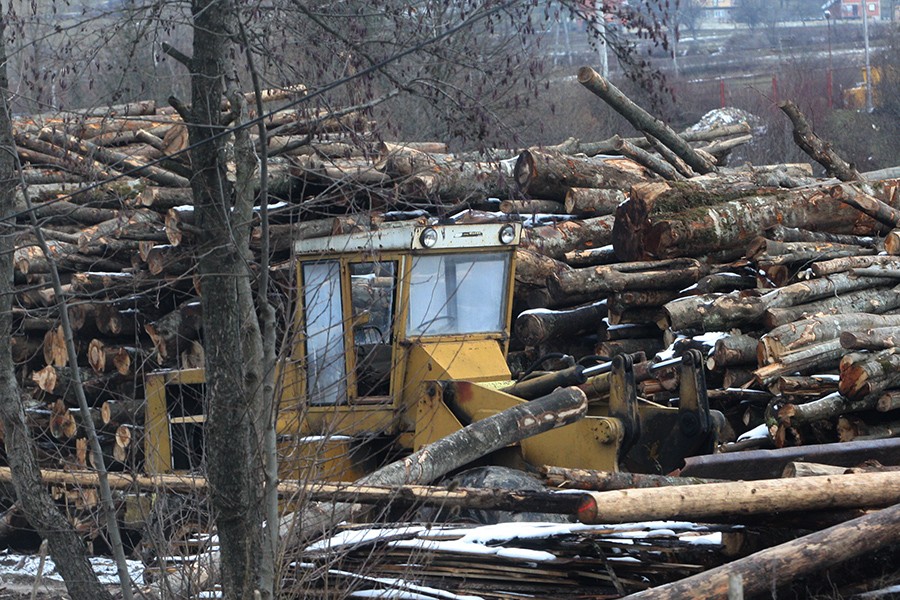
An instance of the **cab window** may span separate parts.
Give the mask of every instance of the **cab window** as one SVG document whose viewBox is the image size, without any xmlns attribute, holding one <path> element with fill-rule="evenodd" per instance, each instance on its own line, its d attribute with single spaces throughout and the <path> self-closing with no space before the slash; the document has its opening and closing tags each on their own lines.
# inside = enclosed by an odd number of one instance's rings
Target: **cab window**
<svg viewBox="0 0 900 600">
<path fill-rule="evenodd" d="M 507 309 L 507 286 L 510 264 L 510 254 L 506 252 L 482 254 L 466 253 L 416 256 L 413 261 L 411 272 L 407 334 L 423 336 L 503 332 Z"/>
</svg>

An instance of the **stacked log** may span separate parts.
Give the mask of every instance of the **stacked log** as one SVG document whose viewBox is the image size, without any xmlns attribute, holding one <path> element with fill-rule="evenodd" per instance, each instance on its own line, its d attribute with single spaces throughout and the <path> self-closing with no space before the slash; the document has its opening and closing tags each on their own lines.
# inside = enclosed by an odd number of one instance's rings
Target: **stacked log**
<svg viewBox="0 0 900 600">
<path fill-rule="evenodd" d="M 686 477 L 641 478 L 596 474 L 582 479 L 631 487 L 695 484 L 742 476 L 758 455 L 738 450 L 844 443 L 854 446 L 896 436 L 900 425 L 900 288 L 896 288 L 900 259 L 881 250 L 896 244 L 900 206 L 899 181 L 852 179 L 842 183 L 814 178 L 811 165 L 731 168 L 701 145 L 719 139 L 719 148 L 746 141 L 746 126 L 677 139 L 623 102 L 646 138 L 577 141 L 519 152 L 500 150 L 481 156 L 453 155 L 444 144 L 377 143 L 359 114 L 330 119 L 294 110 L 275 111 L 265 120 L 267 136 L 254 142 L 269 149 L 268 213 L 274 295 L 283 295 L 287 307 L 292 293 L 290 250 L 292 240 L 448 219 L 459 222 L 518 221 L 526 226 L 517 259 L 511 363 L 515 376 L 561 365 L 604 363 L 620 353 L 632 356 L 640 397 L 666 405 L 678 405 L 679 371 L 667 362 L 695 349 L 705 353 L 710 406 L 723 412 L 740 441 L 724 439 L 717 470 L 689 482 Z M 21 195 L 20 236 L 15 255 L 16 301 L 12 343 L 29 425 L 36 433 L 45 467 L 90 467 L 83 430 L 88 418 L 97 428 L 109 468 L 141 470 L 143 375 L 151 369 L 202 366 L 204 351 L 194 246 L 198 231 L 191 205 L 185 126 L 174 112 L 147 104 L 139 111 L 106 118 L 88 114 L 16 120 L 16 138 L 29 190 Z M 56 296 L 48 276 L 51 259 L 60 271 L 78 356 L 68 358 Z M 90 404 L 87 415 L 76 409 L 70 383 L 73 369 L 80 370 Z M 597 376 L 582 387 L 595 402 L 609 395 L 609 380 Z M 92 502 L 60 487 L 59 499 L 87 511 Z M 594 92 L 608 94 L 604 83 L 585 71 L 579 79 Z M 258 260 L 263 229 L 254 223 L 250 249 Z M 37 245 L 31 214 L 48 242 L 47 256 Z M 818 510 L 803 524 L 836 516 Z M 573 487 L 571 472 L 558 484 Z M 838 449 L 822 461 L 838 462 Z M 874 508 L 880 501 L 850 508 Z"/>
</svg>

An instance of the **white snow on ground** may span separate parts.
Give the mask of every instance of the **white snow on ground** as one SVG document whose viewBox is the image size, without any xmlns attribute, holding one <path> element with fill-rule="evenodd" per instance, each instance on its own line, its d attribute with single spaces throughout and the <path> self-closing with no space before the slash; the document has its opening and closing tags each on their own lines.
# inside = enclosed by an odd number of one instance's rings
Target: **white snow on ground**
<svg viewBox="0 0 900 600">
<path fill-rule="evenodd" d="M 0 558 L 0 580 L 9 581 L 15 578 L 20 578 L 32 581 L 39 574 L 40 556 L 34 555 L 2 554 Z M 118 585 L 119 581 L 116 566 L 112 559 L 103 557 L 91 557 L 90 561 L 102 584 Z M 52 559 L 47 555 L 42 570 L 42 579 L 52 581 L 63 582 L 62 576 L 58 572 Z M 139 561 L 128 560 L 129 575 L 134 583 L 143 584 L 144 565 Z"/>
<path fill-rule="evenodd" d="M 334 550 L 341 547 L 352 546 L 384 538 L 393 538 L 403 536 L 413 536 L 427 529 L 421 525 L 412 525 L 407 527 L 364 529 L 354 529 L 343 531 L 328 539 L 316 542 L 305 549 L 310 552 Z M 432 531 L 441 531 L 441 528 L 433 528 Z"/>
<path fill-rule="evenodd" d="M 356 529 L 343 532 L 327 540 L 320 541 L 307 547 L 307 551 L 329 552 L 341 547 L 384 539 L 387 546 L 425 550 L 435 552 L 449 552 L 474 555 L 489 555 L 529 562 L 546 562 L 556 560 L 555 555 L 546 551 L 514 547 L 515 540 L 532 540 L 579 533 L 591 533 L 618 540 L 623 543 L 630 543 L 634 540 L 661 537 L 678 538 L 682 543 L 697 544 L 721 544 L 721 533 L 708 531 L 708 527 L 690 522 L 668 521 L 652 521 L 648 522 L 607 525 L 586 525 L 578 523 L 514 522 L 465 528 L 453 527 L 419 527 Z"/>
<path fill-rule="evenodd" d="M 707 113 L 694 125 L 687 129 L 690 131 L 704 131 L 712 128 L 738 124 L 743 122 L 747 123 L 752 127 L 757 127 L 761 121 L 759 117 L 741 109 L 733 107 L 726 107 L 712 110 Z"/>
<path fill-rule="evenodd" d="M 328 569 L 329 574 L 339 575 L 370 584 L 378 584 L 378 589 L 358 590 L 350 593 L 350 597 L 367 598 L 389 598 L 397 600 L 433 600 L 437 599 L 450 600 L 483 600 L 480 596 L 468 595 L 460 595 L 440 589 L 414 584 L 402 579 L 383 577 L 373 577 L 336 569 Z M 305 563 L 297 563 L 297 568 L 315 568 L 315 566 Z"/>
<path fill-rule="evenodd" d="M 756 427 L 747 431 L 740 435 L 737 439 L 738 442 L 751 439 L 764 439 L 768 437 L 769 433 L 768 425 L 765 422 Z"/>
</svg>

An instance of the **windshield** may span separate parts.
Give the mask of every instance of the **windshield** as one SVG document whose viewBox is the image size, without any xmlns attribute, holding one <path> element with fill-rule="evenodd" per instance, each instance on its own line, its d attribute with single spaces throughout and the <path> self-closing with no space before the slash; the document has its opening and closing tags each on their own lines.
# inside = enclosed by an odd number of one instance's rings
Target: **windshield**
<svg viewBox="0 0 900 600">
<path fill-rule="evenodd" d="M 505 328 L 505 323 L 510 254 L 505 252 L 484 254 L 453 254 L 418 256 L 414 258 L 411 273 L 409 316 L 407 326 L 407 335 L 436 335 L 503 332 Z"/>
</svg>

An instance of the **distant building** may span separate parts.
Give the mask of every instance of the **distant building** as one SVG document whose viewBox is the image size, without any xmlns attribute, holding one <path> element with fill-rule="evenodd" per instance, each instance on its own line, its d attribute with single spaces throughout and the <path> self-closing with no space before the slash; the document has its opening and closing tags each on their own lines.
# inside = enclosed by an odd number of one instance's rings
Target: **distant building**
<svg viewBox="0 0 900 600">
<path fill-rule="evenodd" d="M 734 0 L 698 0 L 698 4 L 703 8 L 706 13 L 706 18 L 714 19 L 720 21 L 731 20 L 730 12 L 735 8 L 735 4 Z"/>
<path fill-rule="evenodd" d="M 862 17 L 863 5 L 867 10 L 867 17 L 874 19 L 881 19 L 881 0 L 830 0 L 822 6 L 823 10 L 828 11 L 831 18 L 838 19 L 857 19 Z"/>
</svg>

